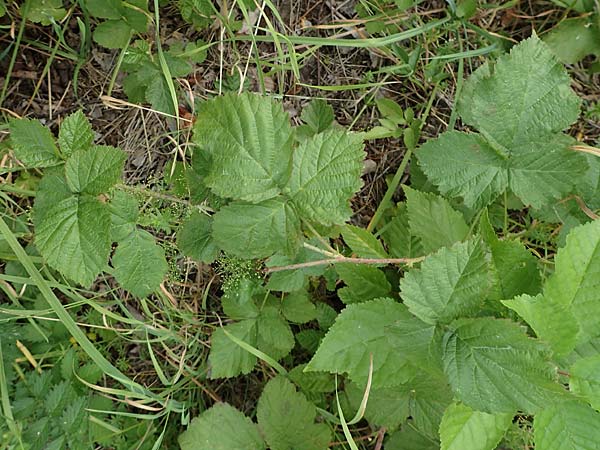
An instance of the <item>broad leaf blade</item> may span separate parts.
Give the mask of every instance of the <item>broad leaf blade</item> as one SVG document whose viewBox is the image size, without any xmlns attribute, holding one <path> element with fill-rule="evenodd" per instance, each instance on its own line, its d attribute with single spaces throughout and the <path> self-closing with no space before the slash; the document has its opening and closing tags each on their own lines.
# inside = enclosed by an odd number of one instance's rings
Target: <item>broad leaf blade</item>
<svg viewBox="0 0 600 450">
<path fill-rule="evenodd" d="M 410 311 L 426 323 L 434 324 L 438 323 L 446 324 L 459 317 L 463 317 L 475 314 L 481 308 L 490 284 L 487 264 L 480 241 L 468 241 L 464 243 L 458 243 L 450 248 L 443 248 L 424 260 L 419 270 L 414 269 L 409 271 L 400 283 L 401 297 Z"/>
<path fill-rule="evenodd" d="M 145 231 L 137 230 L 120 242 L 112 259 L 114 270 L 114 276 L 122 287 L 139 297 L 144 297 L 155 291 L 163 280 L 168 270 L 168 266 L 164 251 L 155 241 L 154 237 Z"/>
<path fill-rule="evenodd" d="M 36 228 L 36 246 L 48 264 L 59 271 L 67 277 L 85 286 L 89 286 L 95 279 L 100 272 L 106 268 L 110 250 L 110 213 L 106 205 L 91 197 L 77 197 L 73 196 L 61 201 L 48 211 L 44 218 Z"/>
<path fill-rule="evenodd" d="M 571 376 L 569 380 L 569 385 L 572 392 L 585 399 L 590 403 L 593 408 L 600 409 L 600 355 L 596 355 L 580 359 L 573 364 L 569 371 Z"/>
<path fill-rule="evenodd" d="M 280 376 L 271 380 L 265 387 L 258 403 L 257 415 L 259 426 L 265 436 L 271 450 L 327 450 L 331 435 L 328 425 L 322 424 L 315 424 L 316 412 L 315 406 L 302 394 L 297 392 L 291 382 Z"/>
<path fill-rule="evenodd" d="M 534 437 L 537 450 L 600 450 L 600 413 L 587 405 L 576 401 L 566 401 L 560 404 L 547 408 L 534 417 Z"/>
<path fill-rule="evenodd" d="M 286 191 L 302 216 L 325 225 L 342 224 L 349 219 L 352 213 L 349 203 L 350 199 L 361 187 L 362 162 L 364 155 L 362 139 L 359 134 L 350 134 L 344 131 L 336 130 L 330 130 L 319 134 L 301 143 L 294 153 L 292 173 Z"/>
<path fill-rule="evenodd" d="M 189 216 L 181 226 L 177 234 L 177 244 L 181 251 L 187 256 L 193 259 L 207 263 L 213 262 L 219 253 L 219 248 L 214 241 L 212 234 L 213 219 L 205 214 L 196 211 Z"/>
<path fill-rule="evenodd" d="M 357 264 L 351 264 L 337 264 L 336 269 L 341 279 L 345 282 L 346 286 L 337 291 L 339 298 L 346 304 L 357 303 L 381 297 L 388 296 L 391 290 L 391 286 L 384 273 L 377 268 L 369 265 Z"/>
<path fill-rule="evenodd" d="M 213 379 L 233 377 L 242 374 L 246 374 L 252 371 L 257 361 L 256 357 L 241 347 L 231 339 L 227 335 L 221 328 L 217 328 L 213 333 L 211 337 L 211 348 L 208 360 L 210 365 L 209 378 Z M 255 347 L 257 338 L 257 329 L 255 320 L 245 320 L 240 322 L 226 325 L 225 330 L 242 341 Z"/>
<path fill-rule="evenodd" d="M 81 110 L 78 111 L 68 116 L 62 123 L 60 127 L 58 141 L 61 152 L 68 157 L 78 150 L 88 150 L 92 145 L 94 138 L 94 134 L 92 130 L 91 125 Z"/>
<path fill-rule="evenodd" d="M 356 256 L 364 258 L 389 258 L 381 243 L 375 236 L 365 229 L 351 225 L 345 225 L 341 232 L 345 242 Z"/>
<path fill-rule="evenodd" d="M 228 94 L 203 104 L 195 126 L 194 141 L 212 157 L 210 172 L 206 179 L 207 184 L 218 196 L 254 202 L 260 202 L 277 196 L 289 177 L 291 163 L 293 135 L 288 116 L 283 110 L 282 106 L 268 98 L 253 94 L 234 95 Z"/>
<path fill-rule="evenodd" d="M 501 439 L 512 422 L 512 414 L 490 414 L 474 410 L 465 405 L 458 403 L 454 403 L 447 408 L 442 419 L 440 427 L 441 450 L 494 450 Z"/>
<path fill-rule="evenodd" d="M 217 245 L 225 251 L 245 259 L 267 257 L 282 249 L 291 254 L 296 249 L 300 236 L 300 225 L 299 220 L 292 208 L 281 199 L 271 199 L 258 204 L 235 202 L 223 208 L 213 216 L 213 237 Z"/>
<path fill-rule="evenodd" d="M 444 336 L 443 351 L 444 369 L 457 396 L 466 405 L 483 412 L 494 413 L 502 412 L 513 413 L 518 410 L 531 413 L 541 410 L 561 394 L 561 387 L 553 382 L 550 367 L 544 357 L 544 348 L 537 342 L 524 334 L 522 327 L 507 320 L 488 318 L 456 320 Z"/>
<path fill-rule="evenodd" d="M 63 162 L 56 145 L 52 133 L 37 120 L 23 119 L 10 121 L 9 125 L 11 140 L 14 145 L 14 154 L 24 165 L 31 168 L 40 167 L 48 167 L 57 165 Z"/>
<path fill-rule="evenodd" d="M 74 153 L 67 161 L 65 168 L 65 173 L 68 185 L 74 193 L 81 193 L 95 195 L 106 192 L 119 181 L 122 175 L 126 154 L 120 149 L 108 146 L 94 146 L 86 151 L 79 151 Z"/>
<path fill-rule="evenodd" d="M 256 425 L 240 411 L 225 403 L 218 403 L 192 420 L 187 430 L 179 436 L 178 442 L 182 450 L 265 450 L 265 445 Z"/>
</svg>

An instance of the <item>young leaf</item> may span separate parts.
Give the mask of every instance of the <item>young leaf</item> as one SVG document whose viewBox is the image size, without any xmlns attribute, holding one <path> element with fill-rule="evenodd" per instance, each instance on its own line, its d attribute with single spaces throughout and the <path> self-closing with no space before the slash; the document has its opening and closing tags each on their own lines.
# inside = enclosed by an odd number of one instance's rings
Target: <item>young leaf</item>
<svg viewBox="0 0 600 450">
<path fill-rule="evenodd" d="M 85 196 L 80 197 L 72 196 L 50 208 L 42 221 L 36 228 L 36 246 L 48 264 L 69 278 L 84 286 L 90 286 L 100 272 L 106 268 L 110 250 L 110 213 L 107 206 L 94 198 Z"/>
<path fill-rule="evenodd" d="M 410 311 L 426 323 L 434 324 L 438 323 L 446 324 L 457 318 L 471 315 L 477 312 L 482 304 L 489 287 L 489 278 L 488 269 L 480 241 L 468 241 L 463 243 L 458 243 L 449 248 L 443 248 L 423 261 L 420 270 L 410 270 L 401 281 L 400 286 L 402 299 Z"/>
<path fill-rule="evenodd" d="M 474 410 L 465 405 L 458 403 L 454 403 L 445 410 L 440 427 L 441 450 L 494 450 L 501 439 L 512 422 L 512 414 L 489 414 Z"/>
<path fill-rule="evenodd" d="M 329 130 L 302 142 L 294 152 L 292 172 L 286 191 L 301 215 L 324 225 L 342 224 L 348 220 L 352 213 L 349 204 L 350 198 L 361 188 L 362 161 L 364 157 L 363 145 L 361 135 L 357 134 L 350 134 L 344 131 Z"/>
<path fill-rule="evenodd" d="M 345 225 L 341 232 L 345 242 L 358 257 L 367 258 L 389 258 L 380 241 L 367 230 L 353 225 Z"/>
<path fill-rule="evenodd" d="M 409 363 L 411 359 L 427 355 L 434 333 L 434 327 L 427 325 L 410 314 L 405 306 L 389 298 L 382 298 L 366 302 L 350 305 L 341 312 L 306 369 L 310 371 L 327 371 L 333 373 L 347 373 L 350 379 L 360 385 L 365 385 L 369 372 L 371 354 L 373 359 L 373 387 L 391 386 L 403 383 L 414 373 Z"/>
<path fill-rule="evenodd" d="M 375 267 L 367 265 L 357 264 L 336 264 L 336 270 L 340 277 L 345 282 L 346 287 L 342 288 L 337 291 L 339 298 L 346 304 L 361 302 L 387 296 L 391 290 L 391 286 L 384 273 Z"/>
<path fill-rule="evenodd" d="M 571 400 L 548 407 L 534 417 L 534 437 L 536 450 L 600 450 L 600 413 L 585 404 Z"/>
<path fill-rule="evenodd" d="M 179 436 L 178 441 L 182 450 L 264 450 L 266 447 L 256 425 L 247 417 L 243 413 L 226 403 L 217 403 L 197 417 L 192 420 L 186 431 Z"/>
<path fill-rule="evenodd" d="M 44 127 L 38 120 L 21 119 L 9 121 L 9 127 L 11 139 L 14 146 L 14 154 L 24 165 L 30 168 L 55 166 L 64 162 L 62 159 L 54 141 L 54 137 L 48 128 Z"/>
<path fill-rule="evenodd" d="M 453 209 L 449 202 L 443 198 L 434 194 L 417 191 L 409 187 L 403 186 L 407 199 L 407 212 L 411 235 L 419 238 L 425 253 L 431 253 L 443 247 L 447 247 L 466 238 L 469 232 L 469 228 L 466 223 L 462 214 Z"/>
<path fill-rule="evenodd" d="M 291 164 L 293 135 L 288 116 L 283 110 L 282 105 L 260 95 L 244 94 L 240 95 L 229 94 L 204 103 L 201 107 L 194 130 L 194 142 L 212 157 L 210 171 L 205 181 L 215 194 L 224 197 L 257 203 L 277 196 L 289 177 Z"/>
<path fill-rule="evenodd" d="M 157 245 L 153 236 L 145 231 L 137 230 L 120 242 L 111 260 L 114 268 L 114 276 L 122 287 L 139 297 L 144 297 L 155 291 L 163 280 L 168 270 L 168 266 L 163 248 Z"/>
<path fill-rule="evenodd" d="M 258 403 L 257 415 L 259 426 L 262 431 L 271 450 L 327 450 L 331 435 L 328 425 L 322 424 L 315 424 L 316 410 L 314 405 L 306 399 L 304 395 L 298 392 L 288 380 L 280 376 L 271 380 L 265 387 Z"/>
<path fill-rule="evenodd" d="M 207 263 L 213 262 L 219 253 L 219 248 L 214 241 L 212 235 L 212 229 L 213 219 L 205 214 L 195 211 L 189 216 L 181 226 L 177 234 L 177 245 L 184 254 L 193 259 Z"/>
<path fill-rule="evenodd" d="M 471 408 L 490 413 L 514 413 L 517 409 L 531 414 L 542 409 L 550 402 L 556 399 L 563 392 L 561 387 L 553 382 L 549 366 L 544 357 L 544 348 L 536 341 L 526 336 L 521 326 L 507 320 L 488 318 L 461 319 L 454 322 L 444 336 L 443 349 L 444 369 L 455 392 L 458 399 Z"/>
<path fill-rule="evenodd" d="M 126 154 L 120 149 L 108 146 L 94 146 L 87 151 L 79 151 L 74 153 L 67 161 L 65 167 L 65 173 L 68 185 L 74 193 L 82 193 L 91 195 L 95 195 L 106 192 L 119 181 L 122 175 Z"/>
<path fill-rule="evenodd" d="M 92 145 L 94 138 L 94 133 L 89 122 L 81 110 L 79 110 L 68 116 L 60 125 L 58 141 L 61 151 L 67 158 L 75 152 L 79 150 L 88 150 Z"/>
<path fill-rule="evenodd" d="M 292 322 L 302 324 L 310 321 L 316 318 L 317 313 L 315 305 L 311 301 L 306 291 L 296 291 L 284 296 L 282 302 L 282 312 L 286 319 Z"/>
<path fill-rule="evenodd" d="M 213 237 L 217 245 L 225 251 L 237 256 L 249 259 L 267 257 L 282 249 L 288 253 L 292 253 L 297 246 L 300 235 L 300 225 L 299 220 L 292 208 L 281 199 L 277 198 L 257 204 L 234 202 L 223 208 L 213 216 Z"/>
<path fill-rule="evenodd" d="M 570 375 L 569 384 L 571 391 L 581 397 L 587 400 L 595 410 L 600 409 L 600 355 L 596 355 L 589 357 L 580 359 L 573 364 L 569 371 Z"/>
</svg>

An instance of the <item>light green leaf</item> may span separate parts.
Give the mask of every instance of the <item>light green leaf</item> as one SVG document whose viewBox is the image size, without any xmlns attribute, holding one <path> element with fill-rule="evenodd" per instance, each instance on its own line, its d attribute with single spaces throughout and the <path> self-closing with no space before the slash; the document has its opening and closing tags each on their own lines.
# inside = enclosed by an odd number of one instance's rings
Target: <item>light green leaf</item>
<svg viewBox="0 0 600 450">
<path fill-rule="evenodd" d="M 122 287 L 139 297 L 144 297 L 155 291 L 163 280 L 168 270 L 168 266 L 163 248 L 157 245 L 153 236 L 145 231 L 137 230 L 120 242 L 112 259 L 114 270 L 114 276 Z"/>
<path fill-rule="evenodd" d="M 272 306 L 264 306 L 258 316 L 257 323 L 258 334 L 257 336 L 256 347 L 261 351 L 276 360 L 279 360 L 288 355 L 293 348 L 295 343 L 293 334 L 288 323 L 284 319 L 276 308 Z"/>
<path fill-rule="evenodd" d="M 481 135 L 451 131 L 442 134 L 436 139 L 428 140 L 416 153 L 421 167 L 427 176 L 440 190 L 443 194 L 454 197 L 462 197 L 466 205 L 473 208 L 480 208 L 489 204 L 508 188 L 508 173 L 506 169 L 506 159 L 493 149 Z"/>
<path fill-rule="evenodd" d="M 410 314 L 405 306 L 391 299 L 383 298 L 348 306 L 341 312 L 325 337 L 315 355 L 309 363 L 306 370 L 313 371 L 327 371 L 333 373 L 347 373 L 349 378 L 360 385 L 364 385 L 367 379 L 370 363 L 370 354 L 373 358 L 373 387 L 393 386 L 405 382 L 414 372 L 409 363 L 410 359 L 429 354 L 429 347 L 434 335 L 434 327 L 427 325 Z"/>
<path fill-rule="evenodd" d="M 534 437 L 536 450 L 600 450 L 600 413 L 585 404 L 574 401 L 566 401 L 554 406 L 548 407 L 534 417 Z"/>
<path fill-rule="evenodd" d="M 241 347 L 227 336 L 223 329 L 217 328 L 213 333 L 211 337 L 211 350 L 208 359 L 210 366 L 209 378 L 213 379 L 234 377 L 238 375 L 250 373 L 254 367 L 257 361 L 256 357 Z M 246 320 L 228 325 L 224 327 L 229 333 L 252 346 L 256 345 L 257 333 L 256 320 Z"/>
<path fill-rule="evenodd" d="M 194 142 L 212 157 L 210 171 L 205 181 L 215 194 L 223 197 L 254 202 L 260 202 L 277 196 L 289 178 L 291 163 L 293 135 L 288 116 L 283 110 L 281 104 L 263 96 L 245 93 L 241 95 L 227 94 L 202 104 L 194 130 Z"/>
<path fill-rule="evenodd" d="M 357 303 L 389 295 L 391 290 L 391 286 L 384 273 L 377 268 L 369 265 L 357 264 L 336 264 L 336 270 L 346 286 L 337 291 L 339 298 L 346 304 Z"/>
<path fill-rule="evenodd" d="M 82 150 L 88 150 L 92 145 L 94 138 L 94 133 L 89 122 L 82 111 L 79 110 L 68 116 L 60 125 L 58 141 L 61 152 L 68 157 L 72 155 L 75 151 Z"/>
<path fill-rule="evenodd" d="M 10 137 L 14 147 L 14 154 L 24 165 L 31 168 L 55 166 L 64 162 L 61 157 L 54 141 L 54 137 L 48 128 L 44 127 L 38 120 L 21 119 L 19 120 L 13 120 L 9 122 Z"/>
<path fill-rule="evenodd" d="M 284 296 L 282 302 L 282 312 L 286 319 L 295 323 L 305 323 L 315 319 L 317 314 L 315 305 L 311 301 L 307 292 L 303 291 L 296 291 Z"/>
<path fill-rule="evenodd" d="M 308 281 L 308 277 L 322 275 L 325 270 L 324 266 L 315 266 L 313 267 L 308 267 L 291 270 L 285 270 L 272 273 L 267 284 L 267 288 L 271 290 L 286 292 L 291 292 L 299 290 L 305 287 Z M 300 247 L 295 257 L 292 258 L 280 253 L 276 254 L 266 261 L 266 267 L 275 267 L 308 262 L 323 259 L 323 255 L 319 253 L 312 251 L 304 247 Z"/>
<path fill-rule="evenodd" d="M 563 20 L 544 37 L 544 41 L 561 61 L 566 64 L 574 64 L 578 62 L 588 55 L 593 54 L 597 56 L 600 55 L 600 32 L 594 20 L 594 16 L 586 16 L 588 17 L 575 18 Z"/>
<path fill-rule="evenodd" d="M 189 216 L 181 226 L 177 234 L 177 245 L 182 252 L 187 256 L 193 259 L 207 263 L 213 262 L 219 253 L 219 248 L 214 241 L 212 235 L 212 227 L 213 219 L 205 214 L 195 211 Z"/>
<path fill-rule="evenodd" d="M 280 199 L 271 199 L 258 204 L 236 202 L 232 203 L 218 211 L 213 217 L 213 237 L 217 245 L 225 251 L 237 256 L 249 259 L 267 257 L 282 249 L 291 254 L 297 248 L 300 236 L 300 223 L 295 213 L 290 206 Z"/>
<path fill-rule="evenodd" d="M 93 37 L 94 41 L 105 48 L 114 49 L 120 49 L 125 48 L 133 32 L 132 28 L 123 20 L 107 20 L 97 25 L 93 33 Z"/>
<path fill-rule="evenodd" d="M 97 18 L 110 19 L 121 19 L 123 11 L 123 5 L 122 0 L 85 0 L 85 5 L 87 8 L 90 15 Z"/>
<path fill-rule="evenodd" d="M 148 84 L 144 94 L 145 100 L 156 110 L 167 114 L 174 115 L 175 113 L 175 109 L 167 81 L 163 73 L 157 70 L 155 75 Z"/>
<path fill-rule="evenodd" d="M 442 247 L 447 247 L 466 238 L 469 232 L 469 228 L 466 223 L 462 214 L 453 209 L 449 202 L 443 198 L 434 194 L 417 191 L 405 185 L 403 188 L 407 198 L 407 212 L 411 235 L 419 238 L 425 253 L 431 253 Z"/>
<path fill-rule="evenodd" d="M 301 143 L 294 152 L 292 172 L 286 191 L 302 216 L 325 225 L 342 224 L 348 220 L 352 213 L 349 203 L 350 199 L 361 187 L 362 161 L 364 157 L 363 145 L 361 135 L 357 134 L 350 134 L 344 131 L 330 130 L 319 134 Z"/>
<path fill-rule="evenodd" d="M 380 241 L 368 231 L 366 229 L 351 225 L 345 225 L 341 232 L 345 242 L 358 257 L 365 258 L 389 258 Z"/>
<path fill-rule="evenodd" d="M 313 134 L 317 134 L 325 131 L 332 126 L 335 119 L 333 108 L 323 99 L 314 99 L 307 104 L 302 110 L 300 118 L 307 124 Z"/>
<path fill-rule="evenodd" d="M 36 227 L 36 246 L 48 264 L 69 278 L 84 286 L 89 286 L 94 281 L 98 274 L 106 268 L 110 250 L 110 213 L 107 206 L 94 198 L 73 196 L 61 201 L 48 211 L 44 218 Z"/>
<path fill-rule="evenodd" d="M 596 355 L 590 357 L 579 359 L 573 364 L 569 370 L 570 376 L 569 381 L 569 385 L 572 392 L 585 399 L 589 402 L 594 409 L 600 410 L 600 355 Z"/>
<path fill-rule="evenodd" d="M 444 336 L 443 349 L 444 369 L 458 399 L 472 408 L 489 413 L 515 413 L 516 409 L 528 413 L 534 413 L 542 409 L 561 395 L 562 389 L 558 384 L 553 383 L 549 365 L 546 360 L 543 346 L 526 335 L 522 327 L 507 320 L 488 318 L 461 319 L 454 322 Z"/>
<path fill-rule="evenodd" d="M 385 226 L 380 230 L 381 236 L 386 244 L 390 255 L 395 258 L 412 258 L 425 255 L 420 240 L 415 236 L 411 235 L 406 207 L 406 203 L 398 203 L 395 214 Z"/>
<path fill-rule="evenodd" d="M 243 413 L 226 403 L 217 403 L 197 417 L 192 420 L 186 431 L 179 436 L 178 441 L 182 450 L 264 450 L 266 447 L 256 425 L 247 417 Z"/>
<path fill-rule="evenodd" d="M 504 305 L 513 310 L 533 329 L 538 337 L 549 345 L 557 356 L 563 356 L 569 353 L 575 346 L 579 329 L 578 325 L 573 315 L 567 307 L 550 301 L 542 295 L 538 295 L 534 297 L 525 294 L 509 300 L 501 301 Z"/>
<path fill-rule="evenodd" d="M 445 411 L 452 402 L 453 399 L 452 390 L 443 374 L 436 376 L 420 372 L 406 385 L 410 387 L 411 396 L 409 403 L 409 411 L 416 429 L 430 438 L 431 440 L 439 438 L 439 428 Z"/>
<path fill-rule="evenodd" d="M 280 376 L 271 380 L 265 387 L 258 403 L 257 415 L 259 426 L 262 431 L 271 450 L 327 450 L 331 435 L 328 425 L 323 424 L 315 424 L 316 412 L 315 406 L 302 394 L 296 391 L 292 383 Z"/>
<path fill-rule="evenodd" d="M 498 143 L 510 152 L 515 147 L 547 135 L 561 132 L 577 120 L 581 101 L 570 87 L 570 79 L 565 69 L 548 47 L 534 35 L 513 48 L 509 54 L 500 57 L 494 65 L 491 76 L 475 80 L 471 97 L 462 98 L 461 108 L 470 109 L 473 115 L 473 125 L 487 137 Z"/>
<path fill-rule="evenodd" d="M 465 405 L 458 403 L 454 403 L 447 408 L 442 419 L 440 427 L 441 450 L 494 450 L 501 439 L 512 422 L 513 414 L 489 414 L 474 410 Z"/>
<path fill-rule="evenodd" d="M 488 268 L 480 241 L 469 241 L 462 243 L 458 243 L 449 248 L 443 248 L 436 253 L 427 257 L 423 262 L 419 270 L 413 269 L 408 272 L 400 283 L 401 297 L 410 311 L 426 323 L 434 324 L 438 323 L 447 324 L 456 318 L 468 316 L 477 313 L 483 304 L 490 282 Z"/>
<path fill-rule="evenodd" d="M 94 146 L 86 151 L 79 151 L 74 153 L 67 161 L 65 167 L 65 173 L 68 185 L 74 193 L 81 193 L 95 195 L 106 192 L 119 181 L 122 175 L 126 154 L 120 149 L 108 146 Z"/>
<path fill-rule="evenodd" d="M 41 224 L 50 209 L 60 202 L 72 196 L 71 192 L 64 176 L 64 166 L 54 166 L 46 169 L 43 177 L 38 187 L 36 194 L 33 210 L 33 222 L 36 228 Z"/>
<path fill-rule="evenodd" d="M 129 236 L 136 229 L 136 225 L 139 215 L 138 200 L 132 195 L 123 191 L 115 190 L 112 195 L 109 205 L 111 214 L 111 240 L 114 242 L 120 242 Z"/>
</svg>

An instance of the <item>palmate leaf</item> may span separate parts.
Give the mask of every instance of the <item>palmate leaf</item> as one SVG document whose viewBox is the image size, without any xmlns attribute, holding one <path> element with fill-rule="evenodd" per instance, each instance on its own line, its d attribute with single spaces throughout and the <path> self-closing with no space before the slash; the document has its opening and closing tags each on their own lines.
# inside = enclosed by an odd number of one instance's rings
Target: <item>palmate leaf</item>
<svg viewBox="0 0 600 450">
<path fill-rule="evenodd" d="M 459 112 L 465 121 L 479 130 L 482 134 L 468 134 L 451 131 L 424 144 L 417 153 L 420 164 L 429 179 L 437 185 L 444 194 L 462 197 L 468 206 L 480 208 L 489 204 L 509 187 L 526 204 L 539 207 L 568 193 L 587 168 L 585 157 L 568 149 L 572 140 L 561 132 L 578 118 L 580 101 L 570 87 L 570 80 L 565 70 L 545 44 L 534 35 L 513 48 L 510 54 L 500 57 L 493 67 L 487 64 L 478 69 L 467 82 L 459 103 Z"/>
<path fill-rule="evenodd" d="M 587 405 L 576 401 L 570 400 L 548 407 L 536 415 L 534 419 L 534 437 L 536 450 L 600 450 L 600 413 Z"/>
<path fill-rule="evenodd" d="M 259 426 L 262 431 L 271 450 L 327 450 L 331 434 L 328 426 L 322 423 L 318 424 L 313 423 L 316 417 L 316 409 L 313 403 L 309 402 L 303 394 L 298 392 L 290 381 L 282 377 L 278 376 L 267 383 L 258 402 L 257 415 Z"/>
<path fill-rule="evenodd" d="M 438 323 L 446 324 L 459 317 L 465 317 L 478 312 L 482 305 L 490 284 L 487 264 L 480 241 L 468 241 L 464 243 L 458 243 L 449 248 L 443 248 L 436 253 L 426 258 L 419 270 L 410 270 L 402 280 L 400 284 L 402 298 L 404 303 L 412 313 L 427 323 L 434 324 Z"/>
<path fill-rule="evenodd" d="M 271 255 L 279 250 L 283 250 L 287 253 L 292 253 L 296 249 L 300 234 L 300 225 L 299 220 L 291 206 L 279 198 L 264 201 L 258 204 L 235 202 L 230 204 L 223 208 L 214 215 L 212 227 L 214 240 L 220 248 L 234 255 L 248 259 L 266 257 Z"/>
<path fill-rule="evenodd" d="M 553 382 L 550 368 L 545 357 L 546 351 L 541 344 L 527 336 L 521 326 L 507 320 L 490 318 L 477 318 L 475 319 L 461 319 L 453 322 L 444 337 L 443 348 L 444 370 L 458 399 L 471 408 L 490 413 L 514 413 L 518 410 L 528 413 L 534 413 L 541 410 L 564 393 L 559 385 Z"/>
<path fill-rule="evenodd" d="M 107 191 L 118 182 L 122 174 L 126 155 L 123 151 L 117 148 L 108 146 L 94 146 L 88 150 L 75 152 L 67 161 L 65 167 L 65 174 L 67 182 L 72 192 L 92 195 L 96 195 Z"/>
<path fill-rule="evenodd" d="M 445 410 L 440 427 L 441 450 L 491 450 L 495 449 L 500 440 L 512 422 L 513 414 L 490 414 L 474 410 L 463 404 L 458 403 L 454 403 Z"/>
<path fill-rule="evenodd" d="M 289 177 L 291 165 L 293 135 L 288 116 L 284 111 L 280 103 L 275 103 L 271 99 L 257 95 L 246 94 L 240 95 L 226 94 L 202 105 L 194 130 L 194 142 L 212 158 L 210 172 L 205 181 L 214 193 L 222 197 L 255 202 L 260 202 L 277 196 Z"/>
<path fill-rule="evenodd" d="M 348 306 L 341 312 L 325 337 L 315 355 L 309 363 L 306 370 L 311 371 L 327 371 L 333 373 L 347 373 L 349 378 L 360 385 L 364 385 L 368 376 L 370 364 L 370 354 L 373 358 L 373 387 L 381 387 L 397 385 L 407 381 L 414 373 L 410 360 L 421 362 L 429 353 L 429 347 L 434 337 L 434 327 L 426 324 L 410 314 L 405 306 L 389 298 L 382 298 Z"/>
<path fill-rule="evenodd" d="M 187 430 L 179 436 L 178 442 L 182 450 L 262 450 L 266 448 L 257 426 L 247 417 L 243 413 L 226 403 L 217 403 L 197 417 L 192 420 Z"/>
<path fill-rule="evenodd" d="M 145 231 L 137 229 L 126 238 L 120 242 L 113 256 L 112 261 L 115 277 L 122 287 L 139 297 L 144 297 L 155 291 L 163 280 L 168 270 L 168 266 L 163 248 L 157 245 L 153 236 Z"/>
<path fill-rule="evenodd" d="M 110 250 L 110 213 L 107 206 L 94 198 L 85 196 L 81 197 L 72 196 L 61 201 L 49 210 L 42 221 L 36 228 L 36 246 L 48 264 L 59 271 L 67 277 L 85 286 L 89 286 L 101 271 L 106 268 Z"/>
<path fill-rule="evenodd" d="M 294 151 L 292 172 L 285 191 L 292 201 L 301 215 L 324 225 L 341 224 L 350 218 L 352 213 L 349 203 L 350 198 L 362 186 L 361 174 L 364 155 L 362 139 L 361 135 L 339 130 L 328 130 L 305 141 Z"/>
<path fill-rule="evenodd" d="M 54 141 L 54 137 L 48 128 L 44 127 L 39 121 L 27 119 L 11 120 L 9 125 L 11 140 L 14 145 L 14 154 L 23 164 L 30 168 L 55 166 L 64 162 Z"/>
</svg>

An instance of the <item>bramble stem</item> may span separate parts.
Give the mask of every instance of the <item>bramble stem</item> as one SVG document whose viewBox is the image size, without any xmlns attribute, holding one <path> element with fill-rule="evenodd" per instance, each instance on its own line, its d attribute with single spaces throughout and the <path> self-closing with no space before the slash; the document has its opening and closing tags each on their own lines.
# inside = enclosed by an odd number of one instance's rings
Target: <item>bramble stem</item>
<svg viewBox="0 0 600 450">
<path fill-rule="evenodd" d="M 264 273 L 271 273 L 283 271 L 300 269 L 325 265 L 342 263 L 365 264 L 405 264 L 410 265 L 422 261 L 426 257 L 408 258 L 357 258 L 341 256 L 333 258 L 306 262 L 282 266 L 265 268 Z"/>
</svg>

